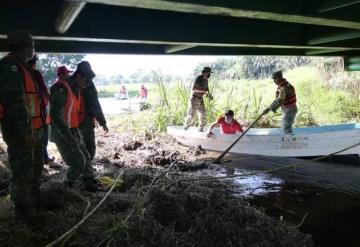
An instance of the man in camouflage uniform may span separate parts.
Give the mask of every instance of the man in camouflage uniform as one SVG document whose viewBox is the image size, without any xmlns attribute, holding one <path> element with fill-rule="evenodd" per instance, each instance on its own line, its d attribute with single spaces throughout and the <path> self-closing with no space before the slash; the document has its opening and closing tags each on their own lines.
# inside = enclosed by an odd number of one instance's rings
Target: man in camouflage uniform
<svg viewBox="0 0 360 247">
<path fill-rule="evenodd" d="M 185 120 L 185 124 L 184 129 L 187 130 L 192 123 L 194 116 L 196 112 L 198 113 L 199 121 L 199 131 L 203 133 L 204 127 L 206 124 L 206 110 L 205 108 L 203 96 L 206 95 L 212 101 L 212 97 L 209 93 L 208 83 L 208 79 L 210 76 L 212 72 L 211 73 L 211 68 L 207 67 L 203 67 L 202 74 L 197 77 L 195 81 L 194 85 L 192 89 L 192 95 L 190 98 L 189 105 L 186 118 Z"/>
<path fill-rule="evenodd" d="M 72 76 L 68 78 L 68 82 L 62 80 L 70 86 L 66 87 L 57 83 L 54 84 L 51 89 L 50 106 L 51 128 L 51 139 L 55 142 L 62 157 L 68 166 L 67 177 L 66 184 L 71 187 L 77 179 L 82 178 L 85 187 L 88 191 L 95 192 L 97 189 L 94 178 L 91 160 L 90 156 L 83 142 L 81 133 L 77 126 L 78 103 L 76 100 L 76 126 L 74 127 L 69 126 L 69 123 L 65 121 L 65 117 L 64 112 L 69 112 L 69 109 L 66 109 L 67 98 L 69 95 L 69 89 L 75 96 L 82 89 L 84 88 L 90 74 L 94 72 L 90 70 L 86 71 L 77 69 Z"/>
<path fill-rule="evenodd" d="M 0 61 L 0 101 L 1 107 L 0 111 L 1 127 L 3 138 L 6 143 L 8 148 L 9 164 L 11 172 L 10 191 L 11 198 L 14 202 L 16 215 L 27 220 L 37 209 L 41 172 L 43 168 L 43 121 L 41 118 L 40 96 L 35 82 L 26 64 L 34 55 L 34 43 L 30 33 L 25 31 L 17 31 L 8 35 L 7 39 L 9 47 L 10 53 Z"/>
<path fill-rule="evenodd" d="M 86 87 L 80 92 L 81 100 L 83 100 L 84 105 L 81 107 L 80 105 L 79 124 L 79 128 L 83 136 L 85 145 L 90 155 L 91 159 L 93 159 L 95 155 L 96 151 L 95 134 L 94 127 L 95 129 L 95 119 L 103 129 L 106 134 L 109 130 L 106 124 L 106 121 L 100 104 L 98 98 L 98 93 L 94 84 L 92 80 L 95 76 L 93 72 L 89 75 Z M 81 61 L 77 66 L 78 69 L 83 70 L 88 70 L 92 71 L 90 64 L 86 61 Z"/>
<path fill-rule="evenodd" d="M 274 113 L 280 106 L 282 110 L 282 128 L 285 134 L 292 134 L 292 126 L 297 113 L 296 98 L 295 88 L 282 76 L 282 71 L 278 71 L 273 74 L 272 78 L 277 86 L 278 86 L 276 92 L 276 97 L 272 104 L 263 112 L 264 115 L 268 113 L 271 109 Z"/>
<path fill-rule="evenodd" d="M 46 119 L 48 114 L 47 108 L 50 96 L 50 94 L 45 82 L 42 73 L 36 68 L 37 60 L 38 62 L 38 58 L 35 54 L 34 57 L 30 60 L 27 63 L 30 69 L 37 84 L 41 100 L 42 112 L 42 116 L 44 121 L 44 123 Z M 47 151 L 49 132 L 49 127 L 46 123 L 43 125 L 44 135 L 44 164 L 48 164 L 50 162 L 54 161 L 54 158 L 50 158 Z"/>
</svg>

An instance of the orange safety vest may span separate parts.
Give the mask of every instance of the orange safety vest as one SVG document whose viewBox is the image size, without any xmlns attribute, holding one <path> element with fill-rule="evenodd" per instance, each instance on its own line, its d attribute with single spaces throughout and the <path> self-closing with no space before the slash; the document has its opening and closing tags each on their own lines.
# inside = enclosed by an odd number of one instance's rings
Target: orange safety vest
<svg viewBox="0 0 360 247">
<path fill-rule="evenodd" d="M 54 84 L 53 86 L 59 86 L 65 88 L 67 91 L 67 99 L 65 104 L 64 113 L 64 119 L 67 124 L 69 128 L 77 128 L 79 124 L 78 117 L 79 102 L 77 98 L 70 88 L 69 84 L 65 81 L 58 79 Z M 50 114 L 48 114 L 47 121 L 49 125 L 52 121 Z"/>
<path fill-rule="evenodd" d="M 31 118 L 32 120 L 32 126 L 34 129 L 38 129 L 42 127 L 44 123 L 41 116 L 41 108 L 38 91 L 36 85 L 30 72 L 19 62 L 18 61 L 18 66 L 22 72 L 22 73 L 24 77 L 24 86 L 26 102 L 25 102 Z M 0 104 L 0 120 L 4 118 L 6 110 L 4 106 Z M 11 55 L 7 55 L 9 56 L 15 58 Z"/>
</svg>

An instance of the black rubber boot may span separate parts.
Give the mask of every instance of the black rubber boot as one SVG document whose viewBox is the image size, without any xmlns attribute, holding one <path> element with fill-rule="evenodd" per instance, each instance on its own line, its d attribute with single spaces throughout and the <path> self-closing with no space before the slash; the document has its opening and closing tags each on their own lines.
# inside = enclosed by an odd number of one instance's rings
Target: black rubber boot
<svg viewBox="0 0 360 247">
<path fill-rule="evenodd" d="M 87 178 L 83 180 L 84 186 L 85 186 L 85 190 L 90 191 L 88 192 L 92 192 L 94 193 L 98 191 L 98 189 L 96 181 L 94 178 Z"/>
</svg>

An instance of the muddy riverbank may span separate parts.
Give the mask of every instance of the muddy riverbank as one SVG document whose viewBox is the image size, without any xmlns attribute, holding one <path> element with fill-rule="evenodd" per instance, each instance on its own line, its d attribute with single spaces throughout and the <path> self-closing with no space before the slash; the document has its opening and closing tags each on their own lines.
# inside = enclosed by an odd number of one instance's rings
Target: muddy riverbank
<svg viewBox="0 0 360 247">
<path fill-rule="evenodd" d="M 7 187 L 9 182 L 5 146 L 0 143 L 0 208 L 0 240 L 3 246 L 43 246 L 51 242 L 78 222 L 101 200 L 107 190 L 114 182 L 116 176 L 121 172 L 121 180 L 107 200 L 91 218 L 63 246 L 116 246 L 120 245 L 135 246 L 328 246 L 357 246 L 356 225 L 360 218 L 360 202 L 357 191 L 358 158 L 337 158 L 321 162 L 308 161 L 306 165 L 297 168 L 278 171 L 274 173 L 260 173 L 251 176 L 223 179 L 224 176 L 234 176 L 281 166 L 305 160 L 298 159 L 239 155 L 227 155 L 222 165 L 215 165 L 210 162 L 218 154 L 204 151 L 200 148 L 189 148 L 179 145 L 168 135 L 141 135 L 119 134 L 105 135 L 98 133 L 97 143 L 98 149 L 94 164 L 101 191 L 94 194 L 83 191 L 80 184 L 73 189 L 66 189 L 62 184 L 66 168 L 54 146 L 50 144 L 50 153 L 56 157 L 56 162 L 45 166 L 41 191 L 41 208 L 31 225 L 15 219 L 11 202 L 8 196 Z"/>
<path fill-rule="evenodd" d="M 274 217 L 270 217 L 259 207 L 253 206 L 245 196 L 236 195 L 233 191 L 246 191 L 245 186 L 222 180 L 202 180 L 205 171 L 215 174 L 223 172 L 223 167 L 210 164 L 211 155 L 199 148 L 188 148 L 180 146 L 171 138 L 165 135 L 150 136 L 115 135 L 98 135 L 98 154 L 94 162 L 94 166 L 101 191 L 93 194 L 82 190 L 81 183 L 70 189 L 62 185 L 66 168 L 55 150 L 50 150 L 56 157 L 56 163 L 45 166 L 42 182 L 40 211 L 34 215 L 33 221 L 29 224 L 15 218 L 11 201 L 6 192 L 2 194 L 0 202 L 0 236 L 1 246 L 44 246 L 54 240 L 81 220 L 104 196 L 109 186 L 113 185 L 115 177 L 120 174 L 120 181 L 104 203 L 77 232 L 71 235 L 63 246 L 234 246 L 313 246 L 311 235 L 303 233 L 292 224 Z M 6 170 L 6 153 L 2 143 L 2 168 Z M 5 179 L 1 189 L 6 190 L 6 179 Z"/>
</svg>

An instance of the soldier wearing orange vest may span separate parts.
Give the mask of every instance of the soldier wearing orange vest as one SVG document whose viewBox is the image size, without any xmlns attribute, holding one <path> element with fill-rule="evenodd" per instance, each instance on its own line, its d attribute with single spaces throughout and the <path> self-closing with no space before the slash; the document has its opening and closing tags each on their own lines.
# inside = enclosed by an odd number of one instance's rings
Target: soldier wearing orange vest
<svg viewBox="0 0 360 247">
<path fill-rule="evenodd" d="M 292 134 L 292 126 L 294 122 L 297 112 L 297 106 L 296 104 L 297 100 L 296 96 L 295 89 L 282 75 L 282 71 L 278 71 L 273 74 L 272 78 L 277 86 L 278 86 L 275 95 L 275 99 L 272 103 L 262 114 L 267 114 L 270 110 L 274 112 L 281 107 L 282 111 L 282 128 L 286 134 Z"/>
<path fill-rule="evenodd" d="M 10 191 L 11 198 L 15 205 L 15 214 L 25 219 L 29 219 L 37 209 L 41 172 L 43 168 L 43 126 L 44 122 L 42 117 L 39 92 L 36 84 L 26 64 L 35 54 L 34 43 L 30 33 L 25 31 L 17 31 L 8 35 L 7 37 L 10 53 L 0 60 L 0 116 L 2 135 L 8 149 L 9 163 L 11 172 Z"/>
<path fill-rule="evenodd" d="M 35 55 L 32 59 L 27 62 L 27 66 L 28 65 L 37 85 L 39 92 L 41 100 L 42 111 L 42 115 L 44 122 L 46 119 L 48 114 L 47 110 L 50 94 L 43 77 L 42 73 L 37 69 L 36 64 L 37 66 L 38 57 Z M 49 126 L 46 124 L 43 125 L 44 135 L 44 164 L 48 164 L 50 162 L 54 161 L 54 158 L 49 157 L 47 149 L 49 132 Z"/>
<path fill-rule="evenodd" d="M 55 143 L 62 157 L 68 166 L 66 185 L 72 186 L 79 178 L 82 178 L 85 189 L 94 192 L 97 190 L 96 183 L 94 179 L 92 166 L 90 156 L 83 142 L 81 133 L 79 129 L 79 119 L 78 115 L 80 102 L 78 96 L 71 87 L 72 86 L 81 90 L 86 86 L 87 76 L 88 71 L 82 71 L 76 70 L 72 76 L 66 80 L 67 75 L 64 75 L 69 72 L 59 68 L 58 73 L 59 78 L 57 80 L 51 88 L 50 107 L 51 136 Z"/>
</svg>

